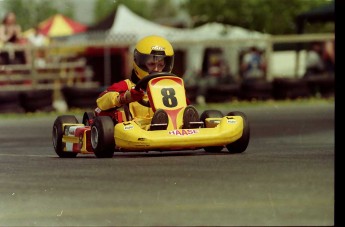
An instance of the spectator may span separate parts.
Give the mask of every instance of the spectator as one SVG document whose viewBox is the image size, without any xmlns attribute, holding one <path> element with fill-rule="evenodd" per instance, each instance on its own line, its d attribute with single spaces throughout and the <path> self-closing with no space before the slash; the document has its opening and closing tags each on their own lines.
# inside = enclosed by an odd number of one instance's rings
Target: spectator
<svg viewBox="0 0 345 227">
<path fill-rule="evenodd" d="M 23 39 L 22 38 L 22 31 L 21 27 L 16 21 L 16 16 L 14 12 L 8 12 L 5 16 L 0 27 L 0 42 L 3 46 L 22 43 Z M 18 51 L 14 51 L 14 53 L 4 52 L 1 53 L 1 58 L 0 62 L 6 64 L 14 63 L 15 64 L 25 63 L 25 56 L 24 51 L 20 51 L 16 50 Z"/>
<path fill-rule="evenodd" d="M 324 65 L 326 72 L 327 72 L 331 75 L 334 75 L 335 59 L 334 41 L 327 41 L 324 43 L 323 52 L 323 56 Z"/>
<path fill-rule="evenodd" d="M 307 54 L 306 63 L 306 72 L 304 76 L 307 77 L 308 77 L 321 74 L 325 72 L 325 66 L 323 56 L 323 46 L 321 42 L 312 42 L 311 45 L 310 49 Z"/>
<path fill-rule="evenodd" d="M 40 32 L 38 27 L 33 28 L 34 31 L 28 36 L 28 39 L 29 43 L 37 47 L 39 47 L 43 46 L 47 44 L 47 37 Z"/>
<path fill-rule="evenodd" d="M 203 70 L 201 77 L 198 82 L 198 88 L 196 96 L 196 102 L 201 105 L 206 105 L 206 99 L 207 93 L 210 88 L 215 88 L 221 84 L 225 84 L 233 82 L 233 78 L 231 76 L 229 67 L 224 58 L 222 50 L 218 48 L 207 48 L 204 55 Z"/>
<path fill-rule="evenodd" d="M 241 69 L 242 75 L 244 80 L 260 78 L 264 78 L 266 70 L 266 63 L 262 55 L 262 54 L 257 47 L 253 46 L 248 52 L 244 54 L 242 63 L 241 64 Z"/>
<path fill-rule="evenodd" d="M 44 48 L 39 48 L 42 47 L 43 47 L 48 44 L 48 38 L 40 32 L 38 27 L 35 27 L 34 30 L 28 37 L 29 44 L 34 45 L 32 46 L 39 47 L 34 50 L 35 52 L 35 62 L 36 66 L 40 67 L 44 67 L 46 63 L 46 53 Z"/>
</svg>

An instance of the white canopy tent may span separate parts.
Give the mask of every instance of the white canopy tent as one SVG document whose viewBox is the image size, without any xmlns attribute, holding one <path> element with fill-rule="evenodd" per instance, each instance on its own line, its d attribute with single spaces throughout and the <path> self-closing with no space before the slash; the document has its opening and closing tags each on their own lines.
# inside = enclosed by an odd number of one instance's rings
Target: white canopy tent
<svg viewBox="0 0 345 227">
<path fill-rule="evenodd" d="M 226 60 L 229 62 L 230 69 L 233 74 L 237 74 L 238 68 L 238 53 L 244 48 L 249 47 L 254 45 L 261 48 L 265 48 L 267 44 L 266 39 L 270 35 L 244 29 L 240 27 L 221 24 L 219 23 L 209 23 L 199 27 L 191 29 L 187 28 L 174 28 L 158 24 L 141 17 L 135 14 L 124 5 L 120 5 L 117 10 L 113 24 L 108 33 L 106 39 L 110 41 L 114 41 L 120 38 L 127 38 L 131 37 L 134 44 L 140 39 L 148 35 L 159 35 L 165 37 L 171 42 L 175 49 L 181 49 L 186 50 L 187 56 L 187 69 L 184 77 L 187 78 L 192 75 L 201 71 L 201 69 L 203 58 L 203 52 L 206 47 L 222 47 L 224 51 Z"/>
</svg>

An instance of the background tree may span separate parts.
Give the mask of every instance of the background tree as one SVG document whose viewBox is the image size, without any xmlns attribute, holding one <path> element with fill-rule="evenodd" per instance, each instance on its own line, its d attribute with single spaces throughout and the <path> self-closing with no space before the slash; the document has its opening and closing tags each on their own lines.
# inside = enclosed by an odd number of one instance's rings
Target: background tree
<svg viewBox="0 0 345 227">
<path fill-rule="evenodd" d="M 40 22 L 44 20 L 57 13 L 61 13 L 68 17 L 73 18 L 73 8 L 70 2 L 66 0 L 60 0 L 60 4 L 64 5 L 63 9 L 57 10 L 55 5 L 53 1 L 47 0 L 30 0 L 30 5 L 28 6 L 29 1 L 25 0 L 13 0 L 9 1 L 4 2 L 6 10 L 15 12 L 17 16 L 17 21 L 22 27 L 23 31 L 36 26 Z"/>
<path fill-rule="evenodd" d="M 175 1 L 173 0 L 165 0 L 163 5 L 162 2 L 162 1 L 157 0 L 152 3 L 152 7 L 150 7 L 150 19 L 154 19 L 164 17 L 172 17 L 177 15 L 178 11 L 177 5 L 173 3 Z"/>
<path fill-rule="evenodd" d="M 150 12 L 149 10 L 151 6 L 152 2 L 148 2 L 147 0 L 115 0 L 117 1 L 111 0 L 97 0 L 95 4 L 95 8 L 94 19 L 95 23 L 96 23 L 104 18 L 108 15 L 114 10 L 116 10 L 119 5 L 125 5 L 135 13 L 145 18 L 150 18 Z M 165 0 L 164 2 L 163 6 L 165 4 Z M 162 5 L 162 0 L 161 3 Z"/>
<path fill-rule="evenodd" d="M 182 9 L 187 11 L 191 16 L 194 27 L 210 22 L 216 22 L 223 23 L 272 34 L 292 34 L 296 33 L 295 22 L 295 17 L 299 14 L 307 11 L 318 6 L 328 4 L 330 0 L 216 0 L 212 1 L 208 0 L 188 0 L 182 1 L 182 5 L 177 4 L 176 0 L 96 0 L 94 12 L 88 12 L 88 16 L 93 17 L 93 21 L 96 23 L 108 15 L 117 8 L 120 4 L 124 4 L 136 14 L 150 20 L 154 20 L 160 18 L 170 18 L 176 16 Z M 73 19 L 74 19 L 74 8 L 71 0 L 64 0 L 55 1 L 47 0 L 3 0 L 1 5 L 5 5 L 6 11 L 14 11 L 17 15 L 17 20 L 22 26 L 24 30 L 34 27 L 40 22 L 57 13 L 61 13 Z M 334 23 L 321 23 L 311 26 L 305 24 L 305 31 L 310 33 L 315 32 L 334 32 Z M 79 0 L 82 5 L 84 0 Z M 136 30 L 141 28 L 132 28 Z"/>
<path fill-rule="evenodd" d="M 100 21 L 109 15 L 112 11 L 116 9 L 116 5 L 113 0 L 97 0 L 95 4 L 94 13 L 94 17 L 93 21 L 96 23 Z"/>
<path fill-rule="evenodd" d="M 292 34 L 296 33 L 295 22 L 295 17 L 299 14 L 319 6 L 327 4 L 331 1 L 327 0 L 216 0 L 212 1 L 208 0 L 187 0 L 179 6 L 174 0 L 153 0 L 149 1 L 145 0 L 119 0 L 115 1 L 109 0 L 97 0 L 96 12 L 97 18 L 108 14 L 112 10 L 116 9 L 120 4 L 124 4 L 135 13 L 149 20 L 154 20 L 159 18 L 176 16 L 181 9 L 185 9 L 190 15 L 192 19 L 192 23 L 194 27 L 210 22 L 217 22 L 241 27 L 266 33 L 275 34 Z M 306 24 L 306 31 L 311 32 L 334 32 L 334 23 L 320 23 L 309 27 Z"/>
<path fill-rule="evenodd" d="M 295 17 L 299 14 L 321 5 L 328 4 L 330 1 L 320 0 L 256 0 L 247 0 L 243 1 L 235 0 L 219 0 L 215 1 L 203 0 L 187 0 L 183 5 L 189 12 L 193 20 L 195 26 L 197 26 L 209 22 L 218 22 L 237 26 L 272 34 L 288 34 L 295 33 Z M 334 27 L 327 25 L 319 25 L 309 32 L 330 31 L 334 31 Z"/>
</svg>

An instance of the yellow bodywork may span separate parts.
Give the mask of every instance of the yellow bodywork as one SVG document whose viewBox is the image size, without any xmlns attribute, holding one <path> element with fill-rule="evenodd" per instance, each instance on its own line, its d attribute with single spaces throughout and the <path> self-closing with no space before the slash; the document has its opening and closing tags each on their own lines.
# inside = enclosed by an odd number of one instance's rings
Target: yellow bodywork
<svg viewBox="0 0 345 227">
<path fill-rule="evenodd" d="M 167 113 L 169 121 L 166 130 L 150 130 L 150 126 L 153 113 L 151 109 L 146 107 L 144 108 L 137 103 L 131 103 L 130 110 L 133 116 L 132 120 L 119 123 L 114 126 L 114 137 L 116 149 L 126 151 L 174 150 L 185 150 L 216 146 L 224 146 L 234 142 L 241 138 L 244 130 L 244 119 L 240 116 L 225 116 L 221 118 L 205 118 L 203 128 L 198 121 L 199 128 L 184 129 L 183 115 L 187 106 L 183 80 L 180 78 L 167 76 L 151 79 L 148 84 L 147 91 L 151 106 L 154 111 L 162 109 Z M 70 151 L 84 153 L 88 153 L 93 152 L 90 143 L 90 127 L 88 128 L 82 124 L 65 124 L 66 129 L 62 139 L 65 144 L 65 151 Z M 150 97 L 156 97 L 152 100 Z"/>
<path fill-rule="evenodd" d="M 172 129 L 152 131 L 148 131 L 144 130 L 133 121 L 117 124 L 114 131 L 115 144 L 119 148 L 127 150 L 169 150 L 192 149 L 211 146 L 220 146 L 229 144 L 237 140 L 242 136 L 243 130 L 243 119 L 239 116 L 228 116 L 217 119 L 220 121 L 218 125 L 212 128 L 206 128 L 184 129 L 180 128 L 176 129 Z"/>
</svg>

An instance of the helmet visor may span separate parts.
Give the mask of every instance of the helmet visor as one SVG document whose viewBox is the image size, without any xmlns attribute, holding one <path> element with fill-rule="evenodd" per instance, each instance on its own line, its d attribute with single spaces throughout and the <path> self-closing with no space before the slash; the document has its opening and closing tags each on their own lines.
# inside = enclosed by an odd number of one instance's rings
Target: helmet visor
<svg viewBox="0 0 345 227">
<path fill-rule="evenodd" d="M 173 56 L 169 56 L 157 54 L 142 54 L 138 52 L 136 52 L 135 57 L 135 61 L 138 66 L 139 67 L 143 70 L 149 73 L 149 74 L 155 72 L 171 72 L 172 68 L 173 68 L 174 58 Z"/>
</svg>

